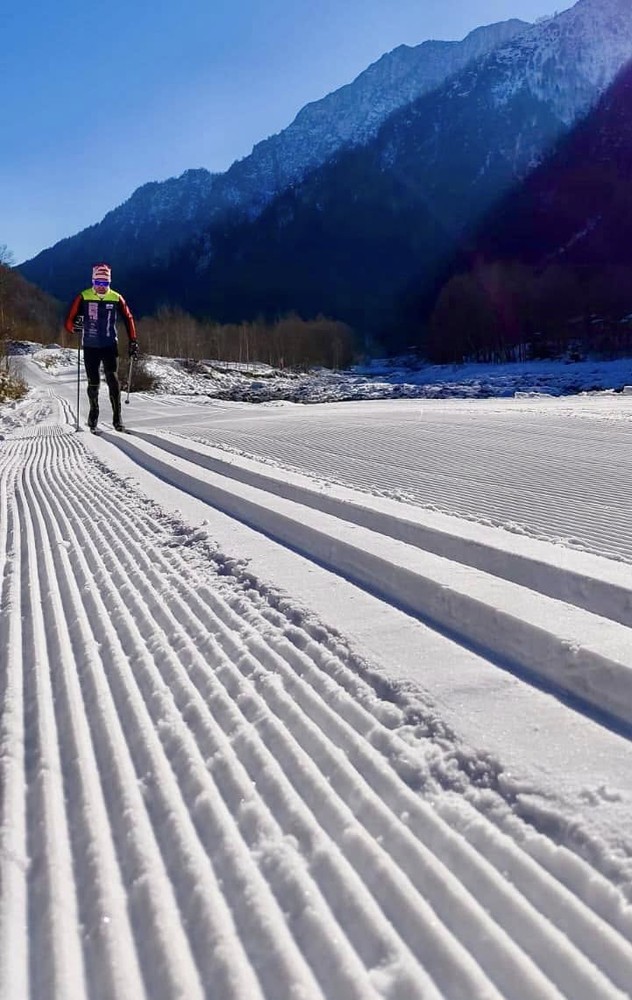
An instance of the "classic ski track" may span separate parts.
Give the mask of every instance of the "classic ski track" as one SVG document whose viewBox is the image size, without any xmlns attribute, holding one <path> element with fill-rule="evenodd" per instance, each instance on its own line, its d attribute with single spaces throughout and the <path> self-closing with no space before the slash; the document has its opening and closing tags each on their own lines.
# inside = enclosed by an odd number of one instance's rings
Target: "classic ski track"
<svg viewBox="0 0 632 1000">
<path fill-rule="evenodd" d="M 276 469 L 267 472 L 266 464 L 235 461 L 223 457 L 226 453 L 180 437 L 141 431 L 136 434 L 136 443 L 143 442 L 211 472 L 320 511 L 422 549 L 528 587 L 548 596 L 575 604 L 579 607 L 632 627 L 631 590 L 621 578 L 614 584 L 592 582 L 589 587 L 576 568 L 567 567 L 562 570 L 552 548 L 547 553 L 548 563 L 537 560 L 537 573 L 533 572 L 533 560 L 526 559 L 519 551 L 512 554 L 496 535 L 496 544 L 477 542 L 450 531 L 444 521 L 439 529 L 416 523 L 410 505 L 400 508 L 390 500 L 389 512 L 368 502 L 364 505 L 361 492 L 353 491 L 341 498 L 319 489 L 318 482 L 303 474 L 294 485 Z"/>
<path fill-rule="evenodd" d="M 584 862 L 526 828 L 520 841 L 428 778 L 423 745 L 409 745 L 398 732 L 402 715 L 330 648 L 232 580 L 214 578 L 169 544 L 165 526 L 84 450 L 80 435 L 54 428 L 54 419 L 73 422 L 70 409 L 51 407 L 50 423 L 5 443 L 0 489 L 2 615 L 0 655 L 10 664 L 0 705 L 1 773 L 7 792 L 3 802 L 1 872 L 8 889 L 0 910 L 1 981 L 8 1000 L 55 998 L 235 998 L 361 1000 L 372 998 L 476 1000 L 592 1000 L 630 997 L 632 916 L 614 889 Z"/>
<path fill-rule="evenodd" d="M 146 441 L 108 436 L 137 465 L 172 485 L 313 559 L 397 606 L 407 609 L 449 637 L 528 678 L 567 691 L 586 711 L 608 713 L 629 731 L 632 666 L 630 659 L 630 586 L 621 566 L 615 568 L 604 560 L 574 559 L 567 568 L 551 547 L 541 547 L 542 562 L 499 538 L 501 533 L 477 535 L 476 551 L 463 543 L 462 527 L 442 528 L 435 538 L 422 523 L 406 522 L 406 509 L 391 503 L 387 511 L 363 509 L 356 496 L 329 498 L 313 488 L 282 483 L 282 477 L 263 476 L 246 465 L 216 462 L 205 448 L 193 454 L 164 437 L 146 434 Z M 416 546 L 406 543 L 410 527 Z"/>
<path fill-rule="evenodd" d="M 498 437 L 499 421 L 493 416 L 477 416 L 476 450 L 473 454 L 467 419 L 447 418 L 445 429 L 435 420 L 430 433 L 424 429 L 424 406 L 420 405 L 420 439 L 415 449 L 398 442 L 396 429 L 382 430 L 377 422 L 355 432 L 352 417 L 345 420 L 347 432 L 344 460 L 327 446 L 333 428 L 327 415 L 301 425 L 300 432 L 290 421 L 279 418 L 279 432 L 273 430 L 274 418 L 256 424 L 256 451 L 247 425 L 242 429 L 221 421 L 216 432 L 207 429 L 197 440 L 259 459 L 269 460 L 316 478 L 322 476 L 353 488 L 405 497 L 410 502 L 458 516 L 481 520 L 551 539 L 568 537 L 569 525 L 573 525 L 571 544 L 596 554 L 632 562 L 632 492 L 627 461 L 619 461 L 619 455 L 629 455 L 630 435 L 627 428 L 592 429 L 589 421 L 581 421 L 582 437 L 591 436 L 592 450 L 568 437 L 568 420 L 559 419 L 559 434 L 551 436 L 549 456 L 535 455 L 527 432 L 501 425 L 500 430 L 510 436 L 507 445 Z M 584 471 L 584 490 L 576 474 L 567 486 L 563 471 L 580 465 Z M 603 505 L 604 517 L 595 522 L 595 503 Z M 617 496 L 616 506 L 610 503 L 613 493 Z M 390 457 L 397 442 L 395 461 Z M 376 482 L 376 463 L 380 471 Z"/>
<path fill-rule="evenodd" d="M 26 997 L 28 989 L 27 966 L 27 921 L 28 895 L 26 885 L 27 850 L 26 845 L 26 810 L 24 790 L 23 659 L 21 640 L 21 563 L 19 549 L 19 527 L 16 531 L 16 515 L 13 494 L 19 459 L 17 451 L 9 459 L 0 478 L 0 568 L 2 576 L 0 602 L 0 662 L 8 664 L 9 650 L 14 658 L 11 669 L 0 670 L 0 888 L 0 997 Z"/>
</svg>

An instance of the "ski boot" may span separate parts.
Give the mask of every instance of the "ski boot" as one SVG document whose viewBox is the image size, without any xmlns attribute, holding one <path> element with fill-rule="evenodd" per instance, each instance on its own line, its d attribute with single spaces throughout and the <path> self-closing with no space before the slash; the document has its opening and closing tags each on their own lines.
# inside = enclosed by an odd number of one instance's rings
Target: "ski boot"
<svg viewBox="0 0 632 1000">
<path fill-rule="evenodd" d="M 117 431 L 125 431 L 125 427 L 122 421 L 121 417 L 120 402 L 119 398 L 119 406 L 113 409 L 113 416 L 112 420 L 113 428 Z"/>
<path fill-rule="evenodd" d="M 89 413 L 87 422 L 90 431 L 95 432 L 96 430 L 99 416 L 98 395 L 98 387 L 88 386 L 88 396 L 90 403 Z"/>
<path fill-rule="evenodd" d="M 110 399 L 112 407 L 112 423 L 115 430 L 120 431 L 124 431 L 125 429 L 121 417 L 121 398 L 120 391 L 117 384 L 116 387 L 110 387 Z"/>
</svg>

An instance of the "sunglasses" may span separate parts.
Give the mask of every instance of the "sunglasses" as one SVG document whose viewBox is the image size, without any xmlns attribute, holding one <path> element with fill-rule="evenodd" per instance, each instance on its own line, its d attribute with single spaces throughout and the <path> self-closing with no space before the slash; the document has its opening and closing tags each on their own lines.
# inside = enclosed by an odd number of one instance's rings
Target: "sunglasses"
<svg viewBox="0 0 632 1000">
<path fill-rule="evenodd" d="M 93 280 L 93 285 L 99 287 L 108 287 L 110 283 L 110 281 L 97 279 L 98 280 Z"/>
</svg>

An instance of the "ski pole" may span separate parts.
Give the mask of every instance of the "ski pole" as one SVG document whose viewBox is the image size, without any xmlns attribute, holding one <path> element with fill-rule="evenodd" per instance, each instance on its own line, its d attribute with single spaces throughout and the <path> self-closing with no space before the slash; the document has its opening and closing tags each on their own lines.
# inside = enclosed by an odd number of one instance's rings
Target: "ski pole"
<svg viewBox="0 0 632 1000">
<path fill-rule="evenodd" d="M 131 383 L 133 367 L 134 357 L 132 356 L 129 360 L 129 365 L 127 387 L 127 395 L 125 401 L 126 404 L 129 404 L 130 400 Z"/>
<path fill-rule="evenodd" d="M 79 414 L 80 406 L 80 375 L 81 351 L 83 332 L 83 318 L 78 316 L 75 320 L 75 331 L 78 336 L 77 361 L 77 394 L 76 417 L 76 432 L 79 432 L 80 428 L 79 423 L 80 418 Z"/>
<path fill-rule="evenodd" d="M 80 395 L 80 368 L 81 346 L 80 341 L 78 342 L 77 357 L 77 394 L 76 417 L 76 431 L 79 432 L 79 417 Z"/>
</svg>

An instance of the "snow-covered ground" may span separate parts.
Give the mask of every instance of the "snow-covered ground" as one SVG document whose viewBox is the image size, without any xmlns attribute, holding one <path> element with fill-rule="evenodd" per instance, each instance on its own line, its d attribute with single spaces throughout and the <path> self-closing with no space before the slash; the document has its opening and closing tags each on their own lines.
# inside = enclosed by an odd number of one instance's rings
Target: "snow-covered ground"
<svg viewBox="0 0 632 1000">
<path fill-rule="evenodd" d="M 157 392 L 173 395 L 201 396 L 229 401 L 262 402 L 283 401 L 305 403 L 380 399 L 427 398 L 468 398 L 513 397 L 517 394 L 560 396 L 585 392 L 632 391 L 632 358 L 604 361 L 590 360 L 574 362 L 556 360 L 488 366 L 472 364 L 468 365 L 433 366 L 411 363 L 411 359 L 372 361 L 347 371 L 318 370 L 305 372 L 275 368 L 259 363 L 242 364 L 213 361 L 191 362 L 151 357 L 146 364 L 157 380 Z M 15 344 L 15 351 L 34 352 L 39 364 L 52 372 L 76 367 L 76 352 L 69 349 L 40 349 L 38 344 Z"/>
<path fill-rule="evenodd" d="M 451 398 L 415 398 L 412 376 L 339 376 L 339 396 L 382 394 L 388 398 L 298 407 L 284 398 L 256 406 L 244 401 L 252 375 L 224 365 L 220 392 L 208 392 L 208 372 L 187 373 L 179 394 L 134 394 L 124 414 L 133 434 L 117 435 L 108 424 L 109 406 L 102 387 L 103 434 L 76 433 L 73 355 L 53 352 L 18 362 L 33 389 L 23 402 L 0 410 L 0 997 L 4 1000 L 216 998 L 220 1000 L 408 1000 L 607 1000 L 632 996 L 632 405 L 630 367 L 496 371 L 434 373 Z M 335 376 L 314 376 L 309 401 L 329 396 Z M 183 369 L 154 361 L 166 387 Z M 566 396 L 572 379 L 589 394 Z"/>
<path fill-rule="evenodd" d="M 606 390 L 620 391 L 627 386 L 632 392 L 632 359 L 605 362 L 587 361 L 576 363 L 551 362 L 490 366 L 477 365 L 433 366 L 375 361 L 348 371 L 317 370 L 304 373 L 274 369 L 263 365 L 240 365 L 203 362 L 183 367 L 181 362 L 156 359 L 149 364 L 158 378 L 162 390 L 170 393 L 204 395 L 227 400 L 257 402 L 280 400 L 302 403 L 375 399 L 427 398 L 480 398 L 513 396 L 517 393 L 541 394 L 554 396 Z"/>
</svg>

